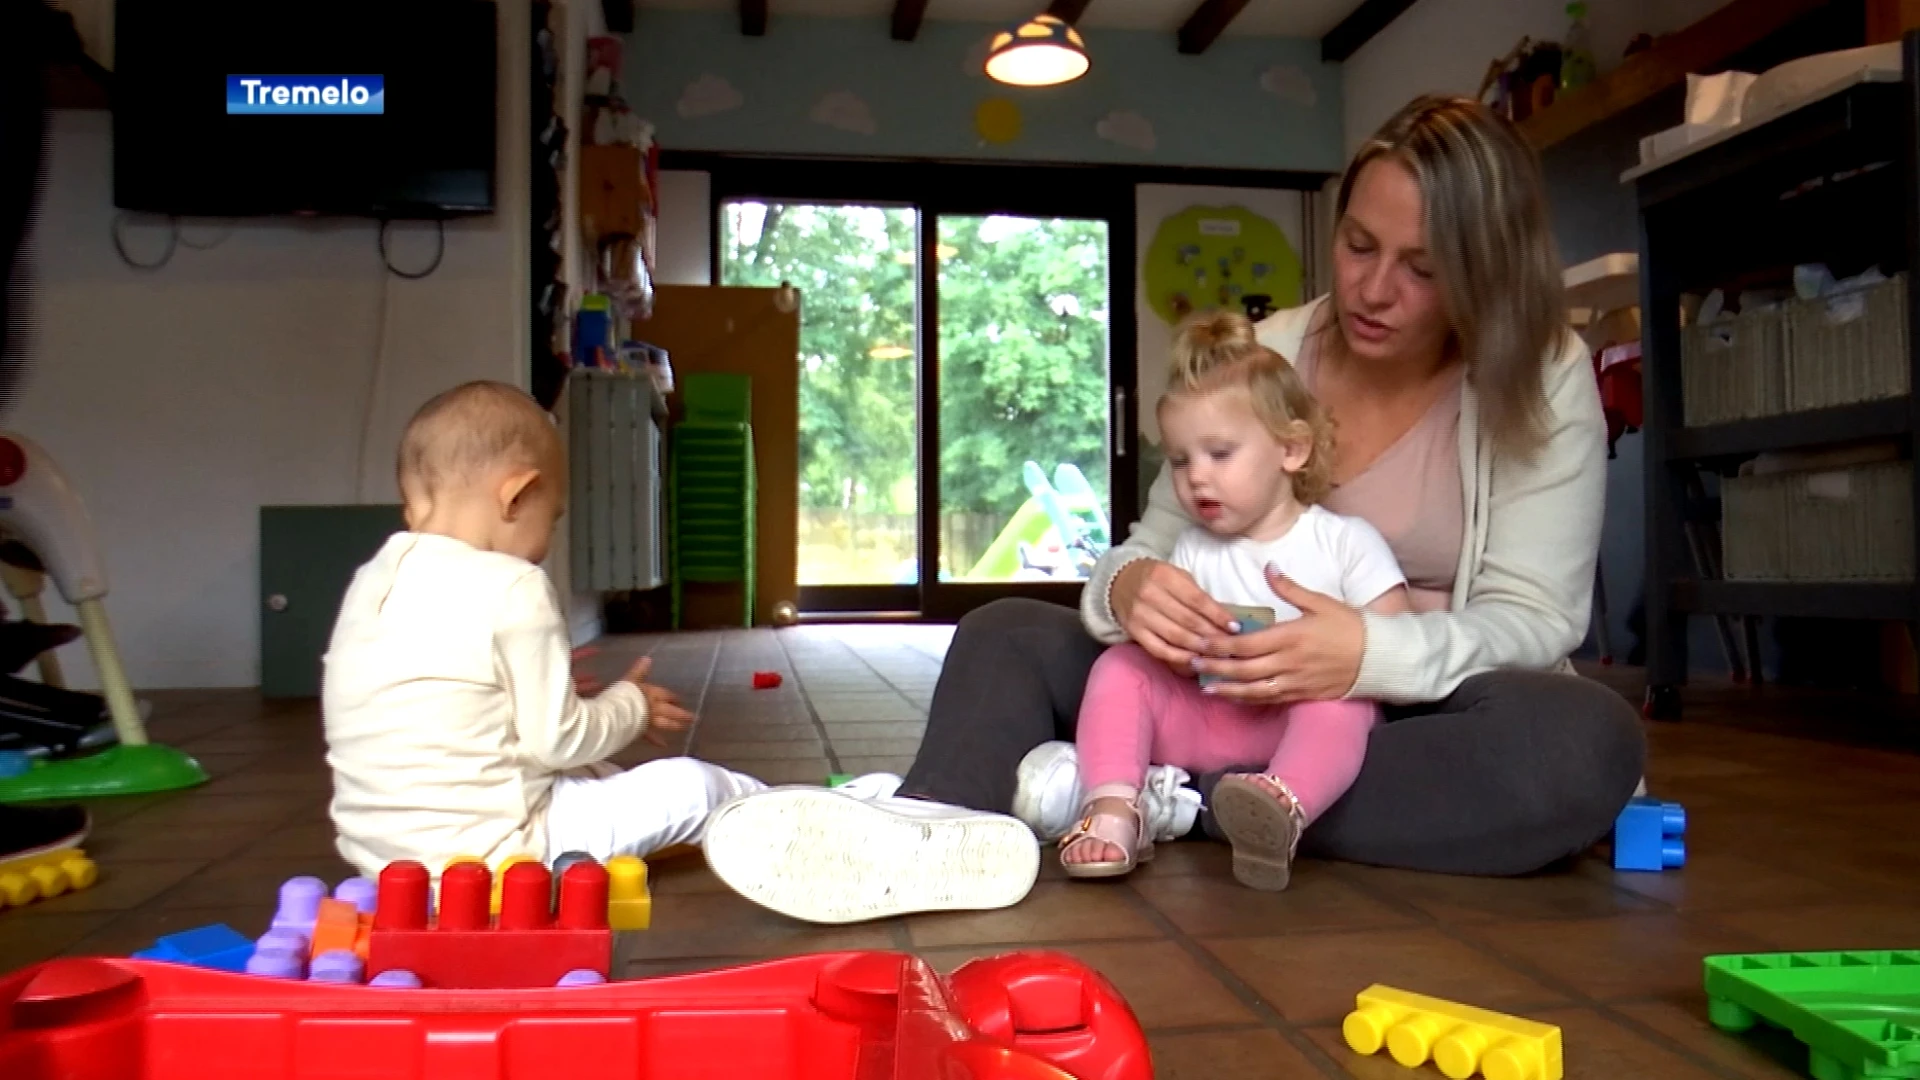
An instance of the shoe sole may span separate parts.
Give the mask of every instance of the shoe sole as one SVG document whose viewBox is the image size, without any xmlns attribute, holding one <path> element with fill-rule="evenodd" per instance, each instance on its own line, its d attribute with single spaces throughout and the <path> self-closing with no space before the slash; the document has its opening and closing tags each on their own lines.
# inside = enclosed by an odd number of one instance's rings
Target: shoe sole
<svg viewBox="0 0 1920 1080">
<path fill-rule="evenodd" d="M 998 815 L 922 818 L 899 813 L 819 787 L 772 788 L 734 801 L 720 808 L 708 823 L 704 844 L 708 864 L 721 881 L 741 896 L 778 913 L 809 923 L 845 924 L 920 912 L 1000 909 L 1024 900 L 1037 878 L 1040 854 L 1032 831 L 1017 819 Z"/>
<path fill-rule="evenodd" d="M 1244 885 L 1260 891 L 1284 891 L 1290 883 L 1292 849 L 1296 828 L 1292 815 L 1275 797 L 1256 783 L 1236 777 L 1226 777 L 1218 783 L 1213 793 L 1212 810 L 1215 820 L 1231 845 L 1233 852 L 1232 866 L 1235 879 Z"/>
<path fill-rule="evenodd" d="M 31 848 L 0 854 L 0 866 L 16 861 L 30 859 L 60 851 L 79 848 L 89 836 L 92 822 L 89 812 L 77 831 Z"/>
<path fill-rule="evenodd" d="M 1071 744 L 1043 744 L 1027 754 L 1018 765 L 1016 789 L 1013 806 L 1013 816 L 1024 822 L 1042 841 L 1051 842 L 1059 839 L 1071 829 L 1076 819 L 1073 814 L 1056 830 L 1044 818 L 1042 799 L 1048 788 L 1051 777 L 1058 771 L 1063 761 L 1072 760 L 1077 774 L 1077 749 Z M 1077 797 L 1070 801 L 1077 807 L 1079 801 Z"/>
</svg>

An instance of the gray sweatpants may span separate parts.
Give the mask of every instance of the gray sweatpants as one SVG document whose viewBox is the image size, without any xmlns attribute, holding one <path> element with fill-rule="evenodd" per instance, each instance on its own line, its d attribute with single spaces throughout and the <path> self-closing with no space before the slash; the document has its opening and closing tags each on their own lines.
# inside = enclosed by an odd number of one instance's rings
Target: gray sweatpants
<svg viewBox="0 0 1920 1080">
<path fill-rule="evenodd" d="M 1646 748 L 1638 714 L 1619 694 L 1588 680 L 1564 674 L 1512 671 L 1474 676 L 1441 703 L 1389 708 L 1370 738 L 1365 762 L 1352 788 L 1306 833 L 1304 851 L 1350 862 L 1459 874 L 1510 875 L 1531 872 L 1587 848 L 1607 833 L 1642 776 Z M 1089 670 L 1104 647 L 1086 634 L 1074 610 L 1033 600 L 1006 599 L 981 607 L 960 620 L 933 698 L 924 740 L 900 793 L 1004 814 L 1012 808 L 1017 764 L 1028 751 L 1046 740 L 1071 740 Z M 1206 792 L 1217 777 L 1201 777 L 1197 785 Z M 1244 771 L 1259 771 L 1265 762 L 1248 762 Z"/>
</svg>

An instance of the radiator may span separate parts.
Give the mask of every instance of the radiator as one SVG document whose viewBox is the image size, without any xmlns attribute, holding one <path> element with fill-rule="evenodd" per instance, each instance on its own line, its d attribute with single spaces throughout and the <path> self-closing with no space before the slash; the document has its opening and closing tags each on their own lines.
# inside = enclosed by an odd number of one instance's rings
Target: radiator
<svg viewBox="0 0 1920 1080">
<path fill-rule="evenodd" d="M 665 405 L 646 376 L 583 368 L 571 371 L 568 382 L 570 492 L 571 574 L 575 588 L 600 592 L 653 589 L 664 582 L 663 527 L 662 438 L 659 423 L 665 417 Z"/>
</svg>

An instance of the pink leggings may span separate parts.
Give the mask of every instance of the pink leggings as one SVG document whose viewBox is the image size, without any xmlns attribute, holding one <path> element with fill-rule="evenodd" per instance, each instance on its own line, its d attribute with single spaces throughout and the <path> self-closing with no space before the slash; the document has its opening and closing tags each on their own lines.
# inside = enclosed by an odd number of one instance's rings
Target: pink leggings
<svg viewBox="0 0 1920 1080">
<path fill-rule="evenodd" d="M 1083 791 L 1105 795 L 1122 787 L 1138 792 L 1150 763 L 1176 766 L 1196 774 L 1268 760 L 1268 772 L 1287 783 L 1311 823 L 1344 793 L 1358 774 L 1379 708 L 1366 701 L 1317 701 L 1285 706 L 1249 706 L 1203 694 L 1194 678 L 1179 676 L 1134 644 L 1124 644 L 1108 649 L 1093 666 L 1078 719 L 1077 744 Z"/>
</svg>

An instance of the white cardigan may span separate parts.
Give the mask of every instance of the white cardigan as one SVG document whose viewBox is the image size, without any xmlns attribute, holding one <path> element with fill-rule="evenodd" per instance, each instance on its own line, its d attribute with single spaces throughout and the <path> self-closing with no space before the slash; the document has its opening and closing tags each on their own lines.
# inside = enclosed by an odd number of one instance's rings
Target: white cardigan
<svg viewBox="0 0 1920 1080">
<path fill-rule="evenodd" d="M 1530 458 L 1501 452 L 1481 423 L 1477 396 L 1470 379 L 1463 388 L 1459 445 L 1465 504 L 1465 533 L 1449 611 L 1393 616 L 1365 614 L 1365 645 L 1358 677 L 1348 696 L 1399 704 L 1441 701 L 1471 675 L 1499 668 L 1572 670 L 1566 658 L 1584 639 L 1588 627 L 1605 496 L 1605 425 L 1589 352 L 1570 330 L 1544 365 L 1546 441 Z M 1105 553 L 1082 593 L 1083 624 L 1095 638 L 1110 645 L 1127 639 L 1112 611 L 1110 593 L 1116 571 L 1135 560 L 1167 558 L 1180 531 L 1191 523 L 1176 499 L 1170 472 L 1164 467 L 1152 486 L 1145 511 L 1125 543 Z M 1271 315 L 1257 326 L 1260 341 L 1285 357 L 1295 358 L 1321 300 Z"/>
</svg>

